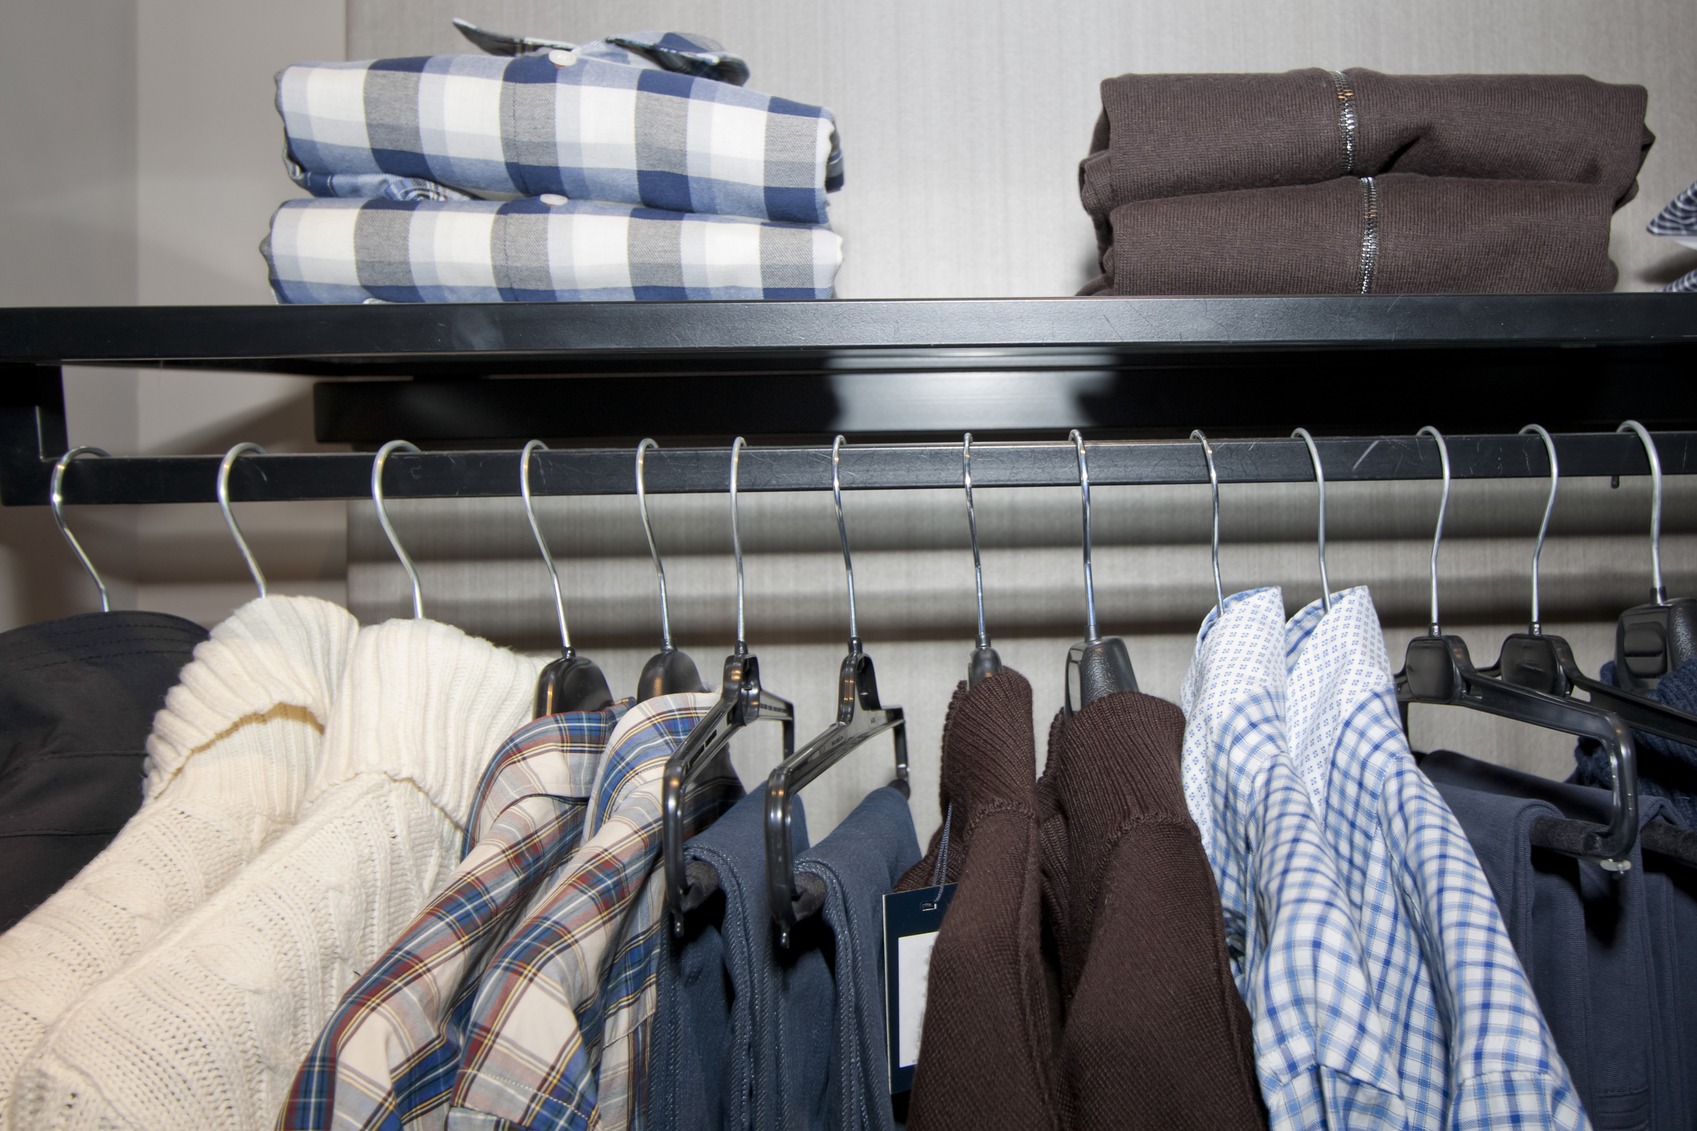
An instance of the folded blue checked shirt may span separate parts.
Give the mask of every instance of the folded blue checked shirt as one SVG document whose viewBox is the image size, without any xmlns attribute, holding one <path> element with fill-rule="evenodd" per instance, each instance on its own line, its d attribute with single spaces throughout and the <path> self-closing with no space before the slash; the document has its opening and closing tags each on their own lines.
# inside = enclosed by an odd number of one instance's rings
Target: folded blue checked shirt
<svg viewBox="0 0 1697 1131">
<path fill-rule="evenodd" d="M 1399 1072 L 1411 1127 L 1440 1131 L 1471 1131 L 1500 1126 L 1576 1130 L 1587 1126 L 1585 1113 L 1505 927 L 1486 875 L 1458 821 L 1411 754 L 1397 708 L 1394 680 L 1376 611 L 1366 588 L 1357 587 L 1334 595 L 1329 613 L 1319 600 L 1302 609 L 1286 626 L 1286 717 L 1290 752 L 1324 827 L 1354 912 L 1378 1006 L 1400 1055 Z"/>
<path fill-rule="evenodd" d="M 261 248 L 269 264 L 271 286 L 280 303 L 441 302 L 519 302 L 716 299 L 829 299 L 842 258 L 841 238 L 825 228 L 544 199 L 491 202 L 431 202 L 376 200 L 295 200 L 284 204 L 273 217 L 270 235 Z"/>
<path fill-rule="evenodd" d="M 619 45 L 642 40 L 695 47 L 697 56 L 720 59 L 718 45 L 702 36 L 647 32 L 577 48 L 504 57 L 468 54 L 290 66 L 277 75 L 277 106 L 284 123 L 289 164 L 297 182 L 315 195 L 382 194 L 380 175 L 428 181 L 462 193 L 531 196 L 552 193 L 579 200 L 804 224 L 827 223 L 826 194 L 842 185 L 842 155 L 831 111 L 760 93 L 701 74 L 680 73 Z M 364 182 L 341 179 L 365 174 Z"/>
</svg>

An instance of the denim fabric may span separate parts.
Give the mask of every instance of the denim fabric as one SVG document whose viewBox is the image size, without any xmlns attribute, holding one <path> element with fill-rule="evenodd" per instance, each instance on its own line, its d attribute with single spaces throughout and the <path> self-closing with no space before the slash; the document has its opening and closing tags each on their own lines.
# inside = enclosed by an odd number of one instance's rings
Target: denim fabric
<svg viewBox="0 0 1697 1131">
<path fill-rule="evenodd" d="M 681 940 L 666 926 L 666 943 L 659 962 L 657 1003 L 647 1091 L 647 1126 L 654 1131 L 745 1131 L 753 1125 L 756 1023 L 770 1023 L 776 1003 L 772 1000 L 774 933 L 768 909 L 764 849 L 764 790 L 754 790 L 683 848 L 692 897 Z M 799 797 L 793 806 L 792 849 L 798 855 L 809 846 L 804 810 Z"/>
<path fill-rule="evenodd" d="M 882 985 L 882 898 L 922 855 L 907 798 L 888 786 L 873 790 L 827 838 L 795 861 L 802 885 L 817 882 L 825 897 L 821 912 L 796 926 L 788 952 L 776 952 L 776 1024 L 758 1023 L 755 1131 L 892 1131 L 893 1119 L 889 1096 Z"/>
</svg>

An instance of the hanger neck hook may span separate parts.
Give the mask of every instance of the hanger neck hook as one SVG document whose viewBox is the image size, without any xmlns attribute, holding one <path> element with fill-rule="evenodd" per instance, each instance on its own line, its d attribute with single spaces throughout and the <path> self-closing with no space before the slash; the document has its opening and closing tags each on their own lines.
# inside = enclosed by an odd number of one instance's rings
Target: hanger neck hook
<svg viewBox="0 0 1697 1131">
<path fill-rule="evenodd" d="M 1318 491 L 1319 507 L 1318 530 L 1318 559 L 1324 612 L 1328 613 L 1333 609 L 1326 564 L 1326 507 L 1325 484 L 1322 462 L 1315 441 L 1306 428 L 1298 428 L 1292 434 L 1293 438 L 1301 438 L 1306 445 L 1311 461 Z"/>
<path fill-rule="evenodd" d="M 841 487 L 840 457 L 845 438 L 840 434 L 835 437 L 832 448 L 832 487 L 837 522 L 844 560 L 847 583 L 850 638 L 849 647 L 851 652 L 860 650 L 857 622 L 853 566 L 846 526 Z"/>
<path fill-rule="evenodd" d="M 217 479 L 217 498 L 226 524 L 249 569 L 262 599 L 268 595 L 267 582 L 255 555 L 241 532 L 231 509 L 229 497 L 229 477 L 236 460 L 244 453 L 266 454 L 265 449 L 257 443 L 244 442 L 234 445 L 224 456 L 219 467 Z"/>
<path fill-rule="evenodd" d="M 1205 460 L 1212 497 L 1212 521 L 1211 544 L 1212 566 L 1216 592 L 1217 615 L 1223 618 L 1223 590 L 1219 558 L 1219 535 L 1220 529 L 1218 476 L 1211 444 L 1201 430 L 1193 430 L 1190 437 L 1200 442 Z"/>
<path fill-rule="evenodd" d="M 546 444 L 538 440 L 530 440 L 521 451 L 520 482 L 520 491 L 523 504 L 533 535 L 550 575 L 560 632 L 562 653 L 569 658 L 573 653 L 563 601 L 563 593 L 557 567 L 534 510 L 530 479 L 531 456 L 533 452 L 549 450 Z"/>
<path fill-rule="evenodd" d="M 740 454 L 746 443 L 743 437 L 739 436 L 732 443 L 729 487 L 733 548 L 736 573 L 736 611 L 737 615 L 736 652 L 740 655 L 746 655 L 748 651 L 745 632 L 745 615 L 744 594 L 745 590 L 743 554 L 740 539 L 738 504 L 738 486 Z"/>
<path fill-rule="evenodd" d="M 382 481 L 384 467 L 389 454 L 394 451 L 419 452 L 416 446 L 404 440 L 393 440 L 383 445 L 374 456 L 371 474 L 371 493 L 380 524 L 411 583 L 415 619 L 423 619 L 421 586 L 417 569 L 401 543 L 386 510 Z"/>
<path fill-rule="evenodd" d="M 92 561 L 68 526 L 63 511 L 62 479 L 66 468 L 71 461 L 83 455 L 90 455 L 104 458 L 110 454 L 101 448 L 90 446 L 78 446 L 63 454 L 56 463 L 51 477 L 50 490 L 50 501 L 52 513 L 58 528 L 97 587 L 100 595 L 102 612 L 110 612 L 110 602 L 108 590 Z"/>
<path fill-rule="evenodd" d="M 1534 636 L 1541 636 L 1539 573 L 1540 556 L 1547 536 L 1559 485 L 1559 466 L 1554 442 L 1549 432 L 1539 425 L 1531 424 L 1520 430 L 1520 435 L 1535 434 L 1542 439 L 1547 455 L 1550 468 L 1550 489 L 1532 558 L 1531 617 L 1529 633 Z"/>
<path fill-rule="evenodd" d="M 973 497 L 973 489 L 970 467 L 972 436 L 970 432 L 963 434 L 963 482 L 965 492 L 974 565 L 977 615 L 977 631 L 976 646 L 980 649 L 991 648 L 991 642 L 986 628 L 981 558 Z"/>
<path fill-rule="evenodd" d="M 1097 621 L 1093 584 L 1090 491 L 1085 444 L 1079 431 L 1075 429 L 1069 432 L 1069 440 L 1075 445 L 1082 502 L 1082 538 L 1084 578 L 1087 608 L 1087 642 L 1094 643 L 1100 639 Z"/>
<path fill-rule="evenodd" d="M 644 438 L 637 448 L 635 463 L 636 493 L 641 517 L 658 581 L 662 624 L 663 651 L 673 651 L 673 641 L 670 627 L 666 580 L 664 569 L 650 522 L 646 501 L 644 461 L 645 451 L 650 448 L 658 450 L 658 444 L 652 438 Z"/>
<path fill-rule="evenodd" d="M 1442 491 L 1430 559 L 1430 613 L 1429 636 L 1441 636 L 1437 579 L 1438 559 L 1451 484 L 1451 469 L 1445 439 L 1435 427 L 1425 426 L 1418 431 L 1417 436 L 1431 436 L 1435 441 L 1439 451 L 1442 479 Z"/>
<path fill-rule="evenodd" d="M 1630 420 L 1618 426 L 1617 432 L 1633 431 L 1644 446 L 1650 467 L 1652 482 L 1651 545 L 1653 577 L 1653 602 L 1657 605 L 1667 605 L 1666 589 L 1663 583 L 1659 546 L 1659 541 L 1662 511 L 1662 470 L 1657 449 L 1649 432 L 1638 421 Z"/>
</svg>

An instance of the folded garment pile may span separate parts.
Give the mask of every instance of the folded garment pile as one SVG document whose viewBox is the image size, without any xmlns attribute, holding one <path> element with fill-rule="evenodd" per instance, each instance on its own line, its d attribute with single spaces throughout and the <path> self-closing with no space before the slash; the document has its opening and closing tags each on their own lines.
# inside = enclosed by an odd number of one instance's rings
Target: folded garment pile
<svg viewBox="0 0 1697 1131">
<path fill-rule="evenodd" d="M 289 175 L 315 199 L 287 201 L 276 213 L 262 250 L 280 303 L 829 298 L 841 260 L 841 240 L 828 227 L 826 194 L 842 184 L 842 156 L 831 111 L 743 89 L 747 64 L 702 35 L 656 32 L 613 37 L 574 48 L 552 47 L 511 56 L 459 55 L 289 66 L 277 76 L 277 105 L 284 123 Z"/>
<path fill-rule="evenodd" d="M 1678 195 L 1652 220 L 1647 229 L 1652 234 L 1672 239 L 1683 246 L 1697 248 L 1697 182 Z M 1662 288 L 1665 292 L 1684 293 L 1697 293 L 1697 269 L 1693 269 Z"/>
<path fill-rule="evenodd" d="M 1563 75 L 1392 76 L 1358 68 L 1339 72 L 1313 68 L 1277 74 L 1124 75 L 1101 83 L 1103 109 L 1080 171 L 1081 198 L 1097 227 L 1101 273 L 1082 294 L 1290 294 L 1608 291 L 1617 275 L 1608 255 L 1610 216 L 1637 192 L 1636 176 L 1654 138 L 1645 125 L 1646 89 Z"/>
</svg>

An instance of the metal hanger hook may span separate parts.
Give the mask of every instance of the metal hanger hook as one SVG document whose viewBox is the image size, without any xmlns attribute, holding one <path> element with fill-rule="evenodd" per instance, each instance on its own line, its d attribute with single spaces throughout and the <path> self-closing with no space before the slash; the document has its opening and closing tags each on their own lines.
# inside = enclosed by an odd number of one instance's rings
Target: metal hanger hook
<svg viewBox="0 0 1697 1131">
<path fill-rule="evenodd" d="M 417 446 L 403 440 L 393 440 L 383 445 L 374 456 L 371 474 L 371 493 L 380 524 L 412 585 L 414 619 L 423 619 L 421 586 L 417 569 L 402 545 L 386 511 L 382 482 L 383 470 L 390 452 L 399 450 L 417 453 L 421 450 Z"/>
<path fill-rule="evenodd" d="M 71 449 L 59 458 L 52 473 L 50 487 L 50 505 L 57 526 L 96 585 L 100 595 L 102 612 L 110 612 L 110 603 L 108 590 L 90 558 L 68 526 L 63 511 L 62 479 L 66 468 L 71 461 L 84 454 L 105 458 L 110 454 L 101 448 L 90 446 L 80 446 Z"/>
<path fill-rule="evenodd" d="M 846 439 L 840 434 L 835 437 L 832 448 L 832 488 L 836 514 L 847 579 L 850 649 L 855 650 L 858 639 L 853 566 L 846 526 L 841 489 L 840 462 L 841 451 Z"/>
<path fill-rule="evenodd" d="M 970 466 L 972 438 L 971 432 L 966 432 L 963 438 L 963 483 L 965 492 L 974 565 L 977 614 L 977 630 L 976 647 L 987 650 L 991 645 L 987 631 L 985 619 L 981 556 L 976 522 Z"/>
<path fill-rule="evenodd" d="M 521 451 L 520 482 L 520 491 L 523 504 L 533 535 L 550 575 L 560 632 L 562 651 L 569 655 L 572 650 L 563 600 L 563 593 L 557 567 L 534 510 L 530 481 L 531 452 L 549 450 L 546 444 L 538 440 L 530 440 Z"/>
<path fill-rule="evenodd" d="M 1531 617 L 1528 633 L 1535 636 L 1541 635 L 1539 576 L 1539 563 L 1549 527 L 1559 485 L 1559 468 L 1555 446 L 1551 435 L 1540 425 L 1530 424 L 1520 430 L 1521 435 L 1536 434 L 1543 440 L 1550 468 L 1550 489 L 1532 558 Z"/>
<path fill-rule="evenodd" d="M 732 443 L 729 487 L 733 548 L 736 573 L 736 605 L 737 617 L 736 650 L 739 654 L 747 652 L 745 629 L 744 583 L 744 563 L 740 538 L 738 504 L 738 479 L 740 454 L 746 443 L 743 437 L 739 436 Z"/>
<path fill-rule="evenodd" d="M 1213 575 L 1215 583 L 1217 615 L 1223 618 L 1223 591 L 1219 558 L 1219 541 L 1220 524 L 1218 475 L 1210 442 L 1201 430 L 1193 430 L 1189 438 L 1200 441 L 1206 463 L 1212 498 L 1212 524 L 1211 547 Z"/>
<path fill-rule="evenodd" d="M 1441 636 L 1437 579 L 1438 559 L 1451 484 L 1451 471 L 1446 442 L 1442 435 L 1435 427 L 1426 426 L 1417 431 L 1417 437 L 1430 435 L 1436 442 L 1439 451 L 1442 474 L 1442 491 L 1431 553 L 1430 578 L 1430 613 L 1429 636 Z"/>
<path fill-rule="evenodd" d="M 225 522 L 249 569 L 262 599 L 268 595 L 267 582 L 254 554 L 241 532 L 231 509 L 229 498 L 229 476 L 238 457 L 247 452 L 266 454 L 266 450 L 257 443 L 244 442 L 234 445 L 224 456 L 219 467 L 217 479 L 217 497 Z"/>
<path fill-rule="evenodd" d="M 1300 438 L 1305 442 L 1311 461 L 1318 492 L 1319 507 L 1318 530 L 1318 558 L 1324 613 L 1330 613 L 1332 606 L 1326 563 L 1326 509 L 1325 482 L 1322 463 L 1315 441 L 1306 428 L 1297 428 L 1292 434 L 1292 438 Z"/>
<path fill-rule="evenodd" d="M 1662 576 L 1659 546 L 1659 541 L 1662 511 L 1662 470 L 1657 449 L 1649 432 L 1638 421 L 1630 420 L 1617 427 L 1617 433 L 1631 431 L 1636 434 L 1644 446 L 1650 467 L 1652 482 L 1651 544 L 1653 576 L 1653 604 L 1667 605 L 1666 591 Z"/>
<path fill-rule="evenodd" d="M 646 501 L 644 462 L 645 451 L 650 448 L 659 450 L 656 442 L 651 438 L 645 438 L 638 445 L 635 460 L 635 477 L 637 501 L 648 544 L 658 580 L 662 623 L 663 651 L 673 651 L 673 642 L 670 628 L 666 581 L 663 564 L 651 526 Z"/>
<path fill-rule="evenodd" d="M 1087 642 L 1093 643 L 1100 639 L 1097 621 L 1093 586 L 1090 490 L 1085 444 L 1079 431 L 1075 429 L 1069 432 L 1069 439 L 1075 446 L 1078 465 L 1082 502 L 1082 538 L 1084 578 L 1087 606 Z"/>
</svg>

